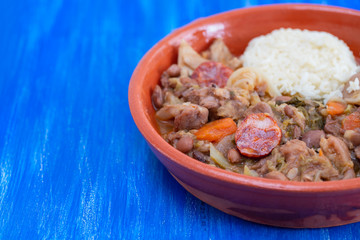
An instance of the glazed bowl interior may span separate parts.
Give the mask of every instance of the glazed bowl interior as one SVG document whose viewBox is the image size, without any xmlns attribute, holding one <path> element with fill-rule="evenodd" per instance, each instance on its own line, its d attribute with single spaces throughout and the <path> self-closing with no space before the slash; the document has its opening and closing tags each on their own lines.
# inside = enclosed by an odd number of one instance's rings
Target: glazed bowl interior
<svg viewBox="0 0 360 240">
<path fill-rule="evenodd" d="M 215 38 L 222 38 L 233 54 L 238 56 L 242 54 L 248 43 L 252 38 L 268 33 L 275 29 L 282 28 L 294 28 L 323 31 L 333 34 L 346 42 L 357 58 L 360 52 L 360 12 L 353 10 L 336 7 L 304 4 L 281 4 L 241 9 L 223 13 L 197 20 L 173 32 L 156 44 L 141 60 L 135 70 L 130 82 L 128 96 L 131 113 L 138 128 L 154 153 L 179 183 L 198 198 L 223 211 L 251 221 L 272 225 L 290 227 L 320 227 L 340 225 L 360 221 L 360 205 L 354 200 L 360 196 L 360 178 L 337 181 L 319 182 L 298 182 L 274 180 L 254 177 L 238 174 L 208 165 L 195 160 L 175 149 L 164 140 L 159 133 L 151 100 L 151 95 L 154 88 L 159 82 L 161 75 L 171 64 L 176 63 L 178 46 L 183 38 L 198 52 L 207 49 Z M 266 203 L 262 200 L 266 198 Z"/>
</svg>

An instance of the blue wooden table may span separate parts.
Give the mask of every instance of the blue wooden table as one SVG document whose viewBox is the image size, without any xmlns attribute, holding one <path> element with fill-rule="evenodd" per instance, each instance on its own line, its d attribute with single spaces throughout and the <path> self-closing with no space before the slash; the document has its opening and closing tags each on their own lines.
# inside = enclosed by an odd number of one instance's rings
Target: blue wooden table
<svg viewBox="0 0 360 240">
<path fill-rule="evenodd" d="M 59 0 L 35 1 L 1 1 L 0 72 L 0 239 L 234 239 L 356 239 L 360 233 L 360 223 L 335 228 L 294 230 L 270 227 L 248 222 L 223 213 L 207 205 L 185 191 L 171 176 L 153 155 L 133 122 L 128 106 L 127 96 L 128 84 L 133 70 L 140 59 L 151 46 L 173 30 L 197 18 L 240 7 L 283 2 L 262 0 L 233 1 L 216 1 L 204 0 L 190 1 L 102 0 L 84 1 Z M 360 9 L 360 2 L 337 0 L 321 1 L 306 1 Z"/>
</svg>

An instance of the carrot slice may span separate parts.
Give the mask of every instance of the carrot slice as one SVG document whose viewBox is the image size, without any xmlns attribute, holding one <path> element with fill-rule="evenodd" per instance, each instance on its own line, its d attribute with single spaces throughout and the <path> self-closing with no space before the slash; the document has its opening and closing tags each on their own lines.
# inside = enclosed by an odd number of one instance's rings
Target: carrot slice
<svg viewBox="0 0 360 240">
<path fill-rule="evenodd" d="M 226 136 L 235 133 L 237 128 L 236 123 L 230 118 L 225 118 L 223 119 L 217 120 L 206 124 L 197 131 L 194 135 L 200 140 L 207 140 L 213 142 L 213 141 L 217 141 Z"/>
<path fill-rule="evenodd" d="M 322 150 L 320 148 L 319 153 L 319 155 L 320 157 L 324 155 Z"/>
<path fill-rule="evenodd" d="M 360 114 L 359 112 L 355 112 L 350 114 L 346 117 L 345 117 L 342 123 L 342 126 L 344 130 L 353 130 L 357 128 L 360 128 Z"/>
<path fill-rule="evenodd" d="M 327 104 L 327 110 L 328 114 L 333 115 L 338 115 L 344 113 L 345 110 L 347 106 L 345 103 L 343 103 L 335 101 L 329 101 Z"/>
</svg>

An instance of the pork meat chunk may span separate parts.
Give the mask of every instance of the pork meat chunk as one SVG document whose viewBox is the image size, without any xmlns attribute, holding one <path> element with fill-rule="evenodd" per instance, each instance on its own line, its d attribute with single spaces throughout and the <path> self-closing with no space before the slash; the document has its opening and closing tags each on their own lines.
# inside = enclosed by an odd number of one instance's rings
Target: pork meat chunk
<svg viewBox="0 0 360 240">
<path fill-rule="evenodd" d="M 174 121 L 175 132 L 176 131 L 181 130 L 185 130 L 198 129 L 206 123 L 207 123 L 208 119 L 209 112 L 207 108 L 199 106 L 200 105 L 191 104 L 187 104 L 180 113 L 179 115 L 175 116 Z"/>
<path fill-rule="evenodd" d="M 343 128 L 342 130 L 341 119 L 335 116 L 333 117 L 330 115 L 328 115 L 326 119 L 326 122 L 324 128 L 325 133 L 331 134 L 338 137 L 341 136 L 343 136 L 344 132 Z"/>
<path fill-rule="evenodd" d="M 311 151 L 311 157 L 309 158 L 304 162 L 303 163 L 301 167 L 301 173 L 300 177 L 301 181 L 308 182 L 313 182 L 327 180 L 334 180 L 338 179 L 339 175 L 339 174 L 338 170 L 334 168 L 329 159 L 324 156 L 318 156 L 312 149 Z"/>
<path fill-rule="evenodd" d="M 302 161 L 310 156 L 310 154 L 309 150 L 306 145 L 305 142 L 296 139 L 289 141 L 280 147 L 280 150 L 281 154 L 285 157 L 286 166 L 280 171 L 291 180 L 300 180 L 300 174 L 299 169 Z"/>
<path fill-rule="evenodd" d="M 338 170 L 340 175 L 340 179 L 354 178 L 355 177 L 355 173 L 353 169 L 354 165 L 351 159 L 351 156 L 349 150 L 346 145 L 341 139 L 334 136 L 330 136 L 328 139 L 322 138 L 320 142 L 320 146 L 324 154 Z"/>
<path fill-rule="evenodd" d="M 319 181 L 332 179 L 337 178 L 338 172 L 332 165 L 329 160 L 325 157 L 320 157 L 316 154 L 314 150 L 310 149 L 306 146 L 305 142 L 295 139 L 288 142 L 280 148 L 280 152 L 284 155 L 286 164 L 280 171 L 291 180 L 302 181 Z"/>
<path fill-rule="evenodd" d="M 223 105 L 217 109 L 217 115 L 220 117 L 229 117 L 235 120 L 238 120 L 244 117 L 245 112 L 247 108 L 247 106 L 246 102 L 238 100 L 230 100 L 226 102 Z"/>
<path fill-rule="evenodd" d="M 302 131 L 304 131 L 306 124 L 306 120 L 303 114 L 296 108 L 290 105 L 286 105 L 284 108 L 284 113 L 290 118 L 292 118 L 295 123 L 300 127 Z"/>
<path fill-rule="evenodd" d="M 156 117 L 160 120 L 166 121 L 174 119 L 174 125 L 175 131 L 181 130 L 185 130 L 198 129 L 208 121 L 208 117 L 209 113 L 208 109 L 195 104 L 187 103 L 180 104 L 171 104 L 165 105 L 156 113 Z"/>
<path fill-rule="evenodd" d="M 268 113 L 272 118 L 273 116 L 273 112 L 269 104 L 264 102 L 260 102 L 255 105 L 247 109 L 246 114 L 246 116 L 250 115 L 254 113 Z"/>
</svg>

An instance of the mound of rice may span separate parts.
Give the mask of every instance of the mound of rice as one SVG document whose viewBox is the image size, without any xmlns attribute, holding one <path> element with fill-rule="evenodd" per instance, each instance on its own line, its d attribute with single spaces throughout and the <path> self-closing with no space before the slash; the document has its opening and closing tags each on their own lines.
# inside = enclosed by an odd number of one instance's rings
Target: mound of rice
<svg viewBox="0 0 360 240">
<path fill-rule="evenodd" d="M 324 32 L 294 29 L 278 29 L 266 35 L 255 38 L 248 45 L 242 57 L 245 67 L 252 67 L 262 74 L 267 81 L 276 95 L 285 94 L 300 94 L 307 98 L 314 99 L 322 98 L 327 99 L 334 97 L 341 97 L 341 91 L 344 83 L 356 72 L 357 68 L 356 62 L 353 54 L 349 48 L 343 41 L 328 33 Z"/>
</svg>

